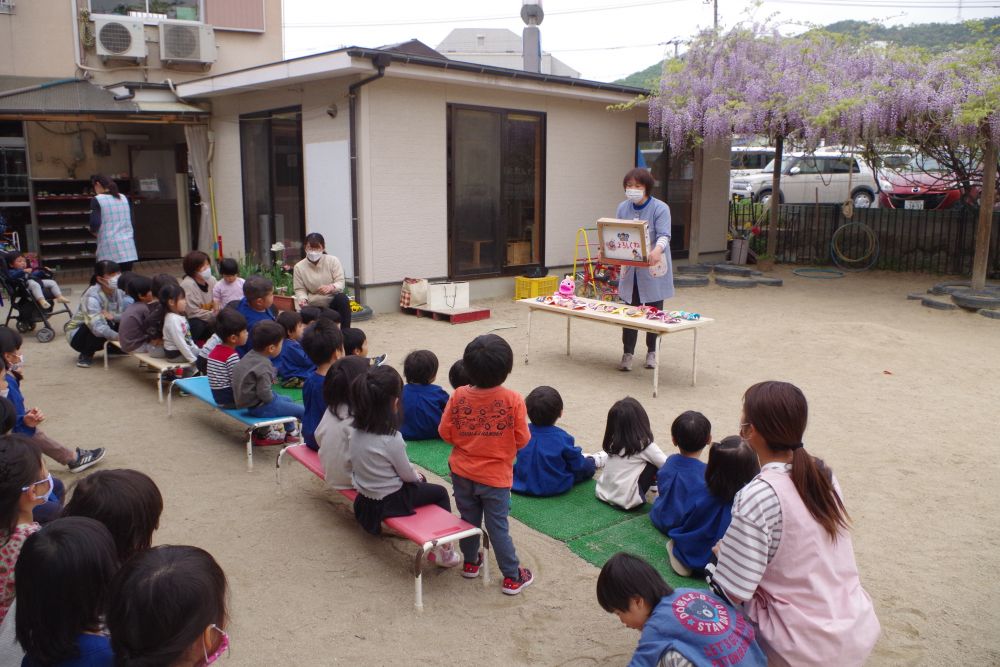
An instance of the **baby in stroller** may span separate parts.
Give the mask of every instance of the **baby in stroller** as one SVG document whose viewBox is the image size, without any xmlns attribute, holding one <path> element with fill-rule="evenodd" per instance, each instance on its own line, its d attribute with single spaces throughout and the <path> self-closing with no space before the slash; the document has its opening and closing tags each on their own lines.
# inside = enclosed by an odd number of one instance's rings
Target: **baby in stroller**
<svg viewBox="0 0 1000 667">
<path fill-rule="evenodd" d="M 47 310 L 52 306 L 46 298 L 44 290 L 48 290 L 51 295 L 57 303 L 67 304 L 71 301 L 62 295 L 59 285 L 53 278 L 53 273 L 48 269 L 44 267 L 32 270 L 28 265 L 27 258 L 20 251 L 7 254 L 8 278 L 11 283 L 23 282 L 29 293 L 42 309 Z"/>
</svg>

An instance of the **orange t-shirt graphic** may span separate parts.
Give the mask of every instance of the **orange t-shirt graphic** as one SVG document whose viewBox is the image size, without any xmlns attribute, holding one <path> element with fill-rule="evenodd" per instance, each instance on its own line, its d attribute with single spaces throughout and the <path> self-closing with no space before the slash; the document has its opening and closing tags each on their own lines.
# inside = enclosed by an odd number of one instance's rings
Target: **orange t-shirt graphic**
<svg viewBox="0 0 1000 667">
<path fill-rule="evenodd" d="M 439 436 L 454 447 L 448 463 L 454 473 L 481 484 L 501 488 L 509 488 L 512 484 L 512 469 L 517 450 L 525 446 L 530 439 L 525 403 L 521 395 L 502 386 L 486 389 L 465 386 L 457 389 L 446 405 L 439 428 Z"/>
</svg>

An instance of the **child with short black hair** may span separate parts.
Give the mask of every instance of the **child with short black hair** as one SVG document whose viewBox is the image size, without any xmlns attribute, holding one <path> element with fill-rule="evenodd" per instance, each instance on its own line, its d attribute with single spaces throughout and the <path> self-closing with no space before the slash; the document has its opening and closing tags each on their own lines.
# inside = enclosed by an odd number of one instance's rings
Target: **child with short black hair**
<svg viewBox="0 0 1000 667">
<path fill-rule="evenodd" d="M 343 355 L 343 338 L 340 328 L 330 320 L 320 319 L 306 327 L 302 339 L 302 348 L 314 366 L 311 372 L 306 377 L 303 384 L 303 404 L 305 412 L 302 422 L 302 433 L 304 441 L 309 448 L 318 451 L 319 447 L 316 436 L 316 431 L 327 407 L 323 394 L 326 376 L 332 364 Z"/>
<path fill-rule="evenodd" d="M 703 590 L 689 589 L 672 589 L 649 563 L 631 554 L 621 552 L 612 556 L 602 568 L 597 581 L 596 590 L 598 602 L 605 611 L 616 614 L 626 627 L 641 631 L 639 642 L 629 664 L 638 667 L 658 667 L 662 665 L 744 665 L 748 667 L 767 667 L 767 659 L 755 640 L 755 629 L 733 606 Z"/>
<path fill-rule="evenodd" d="M 417 350 L 408 354 L 404 361 L 404 374 L 406 381 L 402 394 L 403 422 L 399 430 L 406 441 L 436 439 L 443 412 L 449 398 L 447 392 L 438 385 L 434 384 L 439 366 L 438 358 L 430 350 Z"/>
<path fill-rule="evenodd" d="M 644 504 L 647 491 L 655 483 L 657 472 L 666 460 L 666 454 L 655 444 L 648 415 L 640 402 L 630 396 L 613 404 L 608 414 L 602 448 L 609 456 L 596 488 L 596 498 L 622 509 L 629 510 Z"/>
<path fill-rule="evenodd" d="M 162 338 L 152 338 L 149 329 L 150 306 L 156 299 L 152 291 L 152 282 L 150 278 L 137 274 L 133 274 L 127 284 L 126 293 L 133 299 L 133 303 L 127 307 L 122 315 L 119 327 L 119 343 L 124 351 L 130 353 L 140 353 L 159 358 L 165 357 Z"/>
<path fill-rule="evenodd" d="M 381 533 L 381 522 L 388 518 L 412 515 L 417 507 L 433 504 L 451 513 L 451 506 L 447 489 L 443 486 L 426 482 L 425 478 L 415 470 L 406 455 L 406 444 L 398 431 L 399 405 L 403 383 L 397 371 L 389 366 L 376 367 L 352 382 L 350 391 L 354 408 L 354 434 L 349 443 L 349 453 L 352 466 L 352 478 L 358 493 L 354 501 L 354 513 L 357 521 L 367 532 L 377 535 Z M 461 563 L 461 558 L 450 543 L 433 548 L 427 558 L 444 567 L 452 567 Z"/>
<path fill-rule="evenodd" d="M 369 351 L 367 338 L 365 332 L 358 328 L 347 327 L 342 329 L 344 340 L 345 355 L 355 355 L 369 358 L 372 366 L 379 366 L 386 362 L 387 354 L 382 354 L 375 357 L 369 357 Z"/>
<path fill-rule="evenodd" d="M 682 524 L 693 507 L 692 500 L 705 490 L 705 463 L 700 460 L 701 452 L 711 441 L 711 423 L 701 412 L 687 411 L 676 417 L 671 426 L 672 444 L 679 449 L 679 453 L 670 455 L 657 473 L 657 497 L 649 514 L 651 522 L 662 533 L 669 534 L 672 529 Z"/>
<path fill-rule="evenodd" d="M 589 455 L 584 455 L 581 448 L 575 446 L 574 438 L 555 424 L 563 412 L 563 401 L 558 391 L 551 386 L 539 386 L 532 390 L 525 399 L 531 437 L 527 445 L 518 452 L 514 466 L 512 492 L 521 494 L 542 497 L 558 495 L 569 491 L 575 484 L 592 478 L 597 468 L 603 467 L 608 455 L 603 451 Z"/>
<path fill-rule="evenodd" d="M 224 308 L 218 314 L 216 320 L 216 334 L 222 341 L 215 345 L 209 354 L 206 363 L 206 372 L 213 398 L 217 405 L 226 409 L 235 408 L 235 398 L 233 388 L 233 373 L 240 359 L 236 349 L 246 340 L 247 334 L 246 318 L 234 308 Z"/>
<path fill-rule="evenodd" d="M 279 354 L 285 337 L 285 329 L 274 320 L 261 320 L 256 327 L 257 335 L 254 341 L 254 348 L 239 360 L 232 372 L 232 382 L 236 408 L 246 408 L 250 416 L 266 418 L 291 417 L 301 420 L 304 414 L 303 406 L 284 396 L 274 394 L 272 388 L 276 375 L 271 359 Z M 295 423 L 290 421 L 285 423 L 285 436 L 283 442 L 287 444 L 298 444 L 299 438 L 294 435 Z M 281 443 L 269 436 L 255 435 L 251 437 L 257 445 L 270 445 Z"/>
<path fill-rule="evenodd" d="M 168 284 L 161 289 L 158 295 L 162 310 L 165 314 L 163 326 L 163 341 L 165 358 L 169 360 L 176 360 L 183 359 L 189 363 L 196 363 L 199 349 L 192 339 L 189 323 L 186 316 L 186 298 L 184 289 L 179 285 Z"/>
<path fill-rule="evenodd" d="M 31 269 L 23 252 L 12 252 L 7 255 L 8 269 L 8 277 L 14 281 L 24 281 L 26 288 L 41 308 L 46 310 L 50 308 L 52 304 L 45 298 L 44 289 L 48 289 L 56 302 L 66 304 L 70 303 L 70 300 L 62 295 L 61 290 L 57 282 L 53 279 L 51 270 L 45 269 Z"/>
<path fill-rule="evenodd" d="M 449 461 L 456 505 L 463 520 L 479 528 L 485 521 L 487 533 L 503 576 L 502 593 L 515 596 L 534 581 L 531 571 L 521 565 L 509 533 L 508 522 L 514 458 L 530 439 L 524 400 L 518 393 L 502 386 L 513 367 L 513 350 L 504 339 L 494 334 L 486 334 L 477 337 L 465 347 L 463 359 L 472 384 L 457 388 L 447 404 L 439 429 L 440 437 L 453 446 Z M 459 542 L 464 556 L 463 577 L 478 578 L 482 562 L 479 537 L 469 537 Z"/>
<path fill-rule="evenodd" d="M 282 379 L 282 387 L 289 388 L 302 388 L 306 378 L 315 371 L 315 366 L 303 349 L 301 342 L 305 328 L 301 316 L 296 311 L 282 311 L 277 316 L 276 321 L 285 329 L 286 337 L 280 353 L 273 361 L 278 377 Z"/>
<path fill-rule="evenodd" d="M 228 624 L 227 597 L 228 584 L 223 570 L 208 552 L 193 546 L 164 545 L 150 548 L 124 563 L 112 583 L 108 599 L 106 621 L 111 637 L 111 645 L 119 665 L 208 665 L 217 659 L 228 649 L 229 637 L 225 630 Z"/>
<path fill-rule="evenodd" d="M 221 279 L 217 281 L 212 289 L 212 298 L 217 310 L 221 310 L 233 301 L 238 301 L 244 297 L 244 279 L 239 276 L 239 264 L 234 258 L 224 258 L 219 262 L 218 267 Z"/>
<path fill-rule="evenodd" d="M 684 502 L 687 508 L 683 521 L 668 531 L 667 551 L 672 569 L 681 576 L 689 576 L 702 571 L 713 558 L 712 548 L 722 539 L 731 522 L 731 510 L 736 493 L 757 476 L 761 469 L 756 455 L 747 443 L 739 436 L 728 436 L 718 443 L 711 444 L 702 487 L 693 489 Z"/>
<path fill-rule="evenodd" d="M 254 349 L 254 329 L 258 323 L 268 321 L 275 322 L 275 317 L 271 310 L 274 292 L 272 280 L 259 275 L 253 275 L 245 280 L 243 287 L 244 296 L 240 301 L 237 309 L 247 320 L 248 340 L 237 349 L 241 357 Z"/>
<path fill-rule="evenodd" d="M 315 438 L 319 446 L 319 456 L 324 468 L 326 484 L 336 490 L 353 488 L 352 471 L 349 448 L 349 443 L 354 431 L 353 424 L 353 403 L 350 390 L 351 385 L 356 378 L 366 374 L 371 367 L 366 359 L 353 355 L 340 357 L 331 367 L 324 380 L 323 389 L 323 398 L 327 407 L 315 431 Z"/>
<path fill-rule="evenodd" d="M 454 362 L 449 370 L 449 382 L 454 390 L 457 390 L 459 387 L 469 385 L 471 381 L 465 369 L 463 359 L 459 359 Z"/>
</svg>

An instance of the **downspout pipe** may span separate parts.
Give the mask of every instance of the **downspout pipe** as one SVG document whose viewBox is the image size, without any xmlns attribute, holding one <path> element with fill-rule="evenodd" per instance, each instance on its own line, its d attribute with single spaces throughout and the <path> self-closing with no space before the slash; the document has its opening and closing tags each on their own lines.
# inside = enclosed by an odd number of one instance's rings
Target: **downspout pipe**
<svg viewBox="0 0 1000 667">
<path fill-rule="evenodd" d="M 355 292 L 355 299 L 361 303 L 361 290 L 363 286 L 360 277 L 360 238 L 358 166 L 357 125 L 358 90 L 364 86 L 383 77 L 392 59 L 386 52 L 373 55 L 370 62 L 377 68 L 377 73 L 350 85 L 348 89 L 349 107 L 349 138 L 352 218 L 353 284 Z"/>
</svg>

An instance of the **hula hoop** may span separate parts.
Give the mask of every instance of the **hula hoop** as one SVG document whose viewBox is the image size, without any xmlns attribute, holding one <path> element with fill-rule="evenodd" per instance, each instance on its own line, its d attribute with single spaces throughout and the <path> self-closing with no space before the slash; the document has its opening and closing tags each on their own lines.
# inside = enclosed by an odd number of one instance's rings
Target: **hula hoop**
<svg viewBox="0 0 1000 667">
<path fill-rule="evenodd" d="M 834 263 L 840 268 L 846 271 L 863 271 L 872 267 L 877 260 L 879 252 L 879 245 L 878 238 L 867 224 L 859 222 L 852 222 L 841 226 L 833 234 L 830 245 L 830 256 Z M 862 231 L 867 240 L 867 249 L 860 257 L 850 257 L 846 256 L 840 246 L 841 241 L 847 230 L 853 227 L 857 227 Z M 862 266 L 848 266 L 848 264 L 854 264 L 868 262 Z"/>
<path fill-rule="evenodd" d="M 816 279 L 826 279 L 824 280 L 843 278 L 846 272 L 835 269 L 813 268 L 799 268 L 793 270 L 793 274 L 800 277 Z"/>
</svg>

